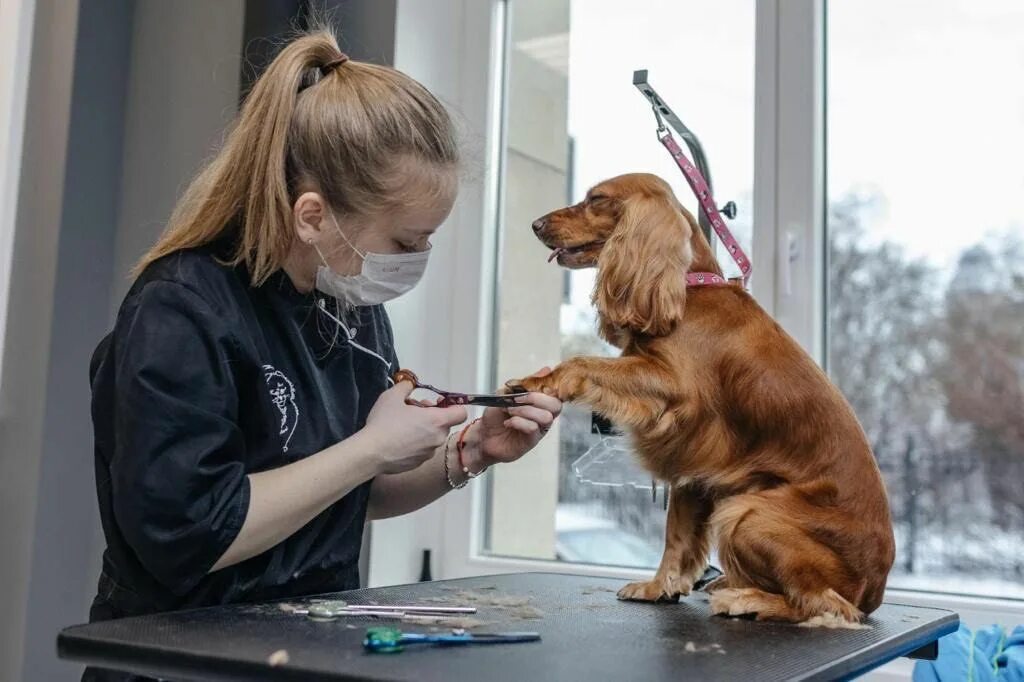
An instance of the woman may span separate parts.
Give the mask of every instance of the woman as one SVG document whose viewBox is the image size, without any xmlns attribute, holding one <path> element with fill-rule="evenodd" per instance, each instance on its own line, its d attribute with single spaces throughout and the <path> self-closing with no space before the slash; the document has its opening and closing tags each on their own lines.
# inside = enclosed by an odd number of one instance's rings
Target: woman
<svg viewBox="0 0 1024 682">
<path fill-rule="evenodd" d="M 417 510 L 495 463 L 515 461 L 535 445 L 560 411 L 560 402 L 543 394 L 529 394 L 517 408 L 487 410 L 481 419 L 453 430 L 468 419 L 464 408 L 407 405 L 411 384 L 388 385 L 397 365 L 389 323 L 382 304 L 414 287 L 430 253 L 430 238 L 449 213 L 456 195 L 458 154 L 452 123 L 442 105 L 418 83 L 394 69 L 348 60 L 328 31 L 301 36 L 285 47 L 256 83 L 221 151 L 191 184 L 172 216 L 167 231 L 139 264 L 137 280 L 121 306 L 114 329 L 97 350 L 91 367 L 98 497 L 107 544 L 92 621 L 193 606 L 268 599 L 355 588 L 363 522 Z"/>
</svg>

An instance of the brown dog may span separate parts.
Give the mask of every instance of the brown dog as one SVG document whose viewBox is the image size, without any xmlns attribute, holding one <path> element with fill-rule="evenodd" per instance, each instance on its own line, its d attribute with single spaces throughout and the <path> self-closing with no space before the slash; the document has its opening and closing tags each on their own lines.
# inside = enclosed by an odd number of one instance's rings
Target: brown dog
<svg viewBox="0 0 1024 682">
<path fill-rule="evenodd" d="M 686 288 L 685 272 L 722 272 L 705 237 L 662 179 L 645 173 L 613 178 L 594 187 L 583 202 L 548 214 L 532 225 L 538 237 L 565 268 L 598 267 L 593 300 L 600 315 L 600 335 L 623 351 L 620 358 L 576 357 L 561 363 L 549 375 L 508 382 L 516 387 L 547 392 L 567 401 L 581 401 L 629 431 L 642 463 L 659 479 L 672 484 L 664 554 L 653 581 L 628 584 L 619 593 L 620 599 L 674 601 L 687 594 L 705 567 L 713 537 L 726 575 L 712 586 L 712 612 L 795 622 L 831 615 L 853 623 L 879 606 L 894 557 L 894 541 L 886 493 L 864 433 L 846 400 L 800 346 L 737 284 Z"/>
</svg>

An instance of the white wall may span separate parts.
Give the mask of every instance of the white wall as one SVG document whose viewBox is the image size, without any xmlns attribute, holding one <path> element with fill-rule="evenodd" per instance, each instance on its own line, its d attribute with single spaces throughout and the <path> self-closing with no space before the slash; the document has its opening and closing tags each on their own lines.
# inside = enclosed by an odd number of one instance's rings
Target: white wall
<svg viewBox="0 0 1024 682">
<path fill-rule="evenodd" d="M 447 104 L 461 123 L 468 176 L 451 217 L 438 233 L 428 274 L 422 285 L 390 306 L 401 363 L 436 383 L 466 390 L 494 390 L 494 383 L 537 365 L 538 357 L 510 352 L 496 368 L 491 341 L 502 325 L 492 320 L 497 268 L 495 258 L 500 187 L 495 184 L 499 133 L 503 19 L 503 3 L 486 0 L 398 0 L 395 66 L 421 81 Z M 434 577 L 449 577 L 488 570 L 467 561 L 482 534 L 484 487 L 492 483 L 500 504 L 496 518 L 499 550 L 524 552 L 533 556 L 551 556 L 557 469 L 555 439 L 549 439 L 550 447 L 537 449 L 526 461 L 491 474 L 493 481 L 480 480 L 415 514 L 373 524 L 370 578 L 371 585 L 402 583 L 417 579 L 422 548 L 434 549 Z M 522 108 L 516 116 L 542 119 L 546 142 L 522 128 L 509 141 L 521 179 L 541 169 L 544 180 L 533 193 L 522 182 L 522 192 L 506 197 L 504 217 L 517 232 L 511 246 L 519 254 L 521 237 L 532 239 L 528 224 L 537 215 L 564 201 L 566 150 L 564 77 L 513 84 Z M 504 268 L 523 268 L 497 292 L 516 308 L 549 294 L 556 298 L 544 304 L 553 317 L 537 317 L 538 330 L 549 330 L 546 356 L 558 360 L 557 298 L 561 289 L 556 270 L 531 267 L 544 264 L 542 257 L 537 263 L 505 260 Z M 567 29 L 567 2 L 550 3 L 551 13 L 533 12 L 545 21 L 512 29 L 513 40 Z M 526 505 L 537 512 L 532 523 L 522 524 Z M 524 546 L 509 544 L 517 538 L 528 542 Z"/>
<path fill-rule="evenodd" d="M 475 322 L 475 311 L 467 311 L 462 323 L 458 321 L 452 303 L 453 274 L 459 266 L 455 251 L 459 212 L 457 208 L 434 238 L 431 259 L 425 278 L 415 290 L 388 306 L 394 329 L 400 362 L 431 383 L 451 385 L 450 340 L 453 332 Z M 398 0 L 396 13 L 394 66 L 417 79 L 448 105 L 459 102 L 459 76 L 461 68 L 458 46 L 462 39 L 461 21 L 463 0 Z M 372 524 L 368 583 L 372 586 L 412 582 L 418 578 L 424 548 L 432 548 L 434 557 L 439 557 L 442 540 L 442 515 L 439 505 L 433 505 L 414 514 Z M 448 48 L 442 53 L 437 49 L 440 44 Z M 433 576 L 438 577 L 436 562 Z"/>
<path fill-rule="evenodd" d="M 496 197 L 487 182 L 487 164 L 494 159 L 487 128 L 493 123 L 489 52 L 493 44 L 490 30 L 496 4 L 491 0 L 398 0 L 394 65 L 422 82 L 450 108 L 462 130 L 466 174 L 452 215 L 436 236 L 430 264 L 423 282 L 412 292 L 389 306 L 401 363 L 432 383 L 468 390 L 490 390 L 490 368 L 480 352 L 490 339 L 491 321 L 480 315 L 481 303 L 493 295 L 489 284 L 493 276 L 493 223 L 481 219 Z M 453 574 L 449 557 L 465 554 L 460 548 L 470 536 L 460 525 L 470 521 L 459 510 L 485 481 L 477 481 L 464 490 L 450 493 L 441 501 L 415 514 L 372 524 L 369 582 L 372 586 L 413 582 L 418 576 L 423 548 L 433 549 L 435 579 Z"/>
</svg>

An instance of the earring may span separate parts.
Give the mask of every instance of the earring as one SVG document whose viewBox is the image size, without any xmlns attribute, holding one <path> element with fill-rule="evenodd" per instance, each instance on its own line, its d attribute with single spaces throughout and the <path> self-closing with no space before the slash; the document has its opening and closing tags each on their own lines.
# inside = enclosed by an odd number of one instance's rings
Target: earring
<svg viewBox="0 0 1024 682">
<path fill-rule="evenodd" d="M 311 246 L 315 245 L 314 244 L 314 239 L 312 238 L 308 238 L 307 240 L 307 244 Z"/>
</svg>

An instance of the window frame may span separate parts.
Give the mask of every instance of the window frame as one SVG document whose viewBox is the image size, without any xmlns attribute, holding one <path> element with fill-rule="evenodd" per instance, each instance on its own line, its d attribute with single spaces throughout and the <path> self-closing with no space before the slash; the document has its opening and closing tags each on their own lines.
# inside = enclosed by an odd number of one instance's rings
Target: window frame
<svg viewBox="0 0 1024 682">
<path fill-rule="evenodd" d="M 759 301 L 819 362 L 825 355 L 826 186 L 825 181 L 825 0 L 757 0 L 755 36 L 755 160 L 753 257 L 756 264 L 750 288 Z M 450 293 L 443 300 L 417 291 L 405 298 L 429 299 L 433 317 L 447 320 L 479 310 L 479 323 L 470 335 L 429 328 L 397 330 L 400 347 L 402 338 L 417 333 L 441 333 L 451 357 L 442 375 L 450 384 L 485 389 L 493 382 L 493 338 L 500 250 L 505 82 L 508 62 L 506 52 L 509 0 L 424 0 L 441 9 L 460 8 L 464 40 L 458 46 L 436 44 L 437 52 L 456 50 L 462 68 L 455 76 L 458 95 L 454 102 L 472 130 L 483 132 L 485 178 L 462 192 L 450 231 L 457 233 L 455 251 L 460 263 L 478 256 L 479 268 L 457 268 L 435 278 Z M 537 571 L 630 579 L 649 577 L 652 571 L 485 555 L 482 541 L 486 510 L 486 486 L 479 483 L 451 493 L 429 509 L 398 519 L 374 524 L 370 584 L 414 579 L 419 567 L 419 548 L 434 547 L 435 575 L 445 578 L 526 571 Z M 1008 626 L 1024 620 L 1024 601 L 890 588 L 886 601 L 952 609 L 966 622 L 979 625 L 997 622 Z M 398 574 L 373 567 L 396 562 L 401 568 Z"/>
</svg>

